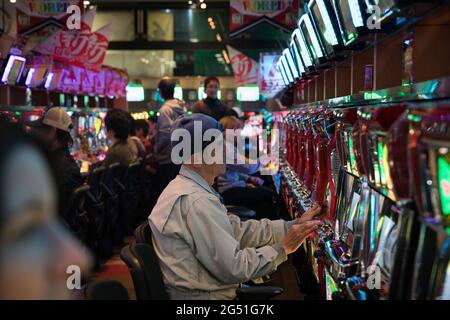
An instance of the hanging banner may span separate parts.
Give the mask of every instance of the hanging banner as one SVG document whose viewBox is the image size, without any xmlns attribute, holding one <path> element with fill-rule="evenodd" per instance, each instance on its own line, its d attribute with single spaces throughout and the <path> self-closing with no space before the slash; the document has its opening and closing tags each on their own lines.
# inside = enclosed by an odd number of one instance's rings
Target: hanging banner
<svg viewBox="0 0 450 320">
<path fill-rule="evenodd" d="M 67 13 L 68 6 L 77 5 L 80 9 L 80 11 L 83 15 L 84 9 L 83 0 L 17 0 L 16 5 L 17 29 L 17 33 L 20 35 L 25 35 L 31 38 L 32 41 L 39 43 L 44 39 L 48 37 L 65 26 L 68 18 L 71 15 Z"/>
<path fill-rule="evenodd" d="M 228 52 L 231 62 L 234 74 L 235 79 L 238 86 L 243 86 L 254 85 L 258 83 L 258 79 L 259 67 L 258 62 L 252 59 L 245 55 L 241 52 L 235 49 L 230 46 L 227 46 Z"/>
<path fill-rule="evenodd" d="M 293 30 L 296 26 L 297 19 L 299 11 L 299 0 L 230 0 L 230 12 L 231 16 L 230 25 L 230 31 L 231 35 L 244 28 L 249 28 L 263 18 L 269 19 L 279 25 L 286 28 Z"/>
<path fill-rule="evenodd" d="M 275 95 L 284 88 L 284 85 L 281 74 L 279 72 L 276 66 L 282 54 L 273 52 L 271 53 L 260 53 L 260 60 L 259 64 L 260 68 L 259 73 L 259 86 L 261 94 L 269 98 L 273 97 Z"/>
<path fill-rule="evenodd" d="M 84 68 L 91 71 L 99 72 L 103 63 L 109 43 L 108 39 L 112 33 L 112 25 L 108 25 L 94 32 L 91 31 L 95 15 L 95 9 L 88 11 L 83 17 L 80 30 L 73 31 L 65 29 L 58 32 L 35 48 L 36 51 L 42 54 L 53 56 L 55 60 L 63 62 L 67 64 Z"/>
</svg>

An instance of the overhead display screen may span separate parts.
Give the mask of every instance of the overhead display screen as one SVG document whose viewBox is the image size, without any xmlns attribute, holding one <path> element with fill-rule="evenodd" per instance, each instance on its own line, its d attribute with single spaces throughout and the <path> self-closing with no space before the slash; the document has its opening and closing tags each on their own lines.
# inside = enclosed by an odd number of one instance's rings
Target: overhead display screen
<svg viewBox="0 0 450 320">
<path fill-rule="evenodd" d="M 394 0 L 365 0 L 366 6 L 369 9 L 374 6 L 378 7 L 380 10 L 380 20 L 384 20 L 385 19 L 394 13 L 396 8 L 396 1 Z"/>
<path fill-rule="evenodd" d="M 300 54 L 302 59 L 305 66 L 305 68 L 313 69 L 313 63 L 307 45 L 300 32 L 300 29 L 296 29 L 293 34 L 293 39 L 297 47 L 300 51 Z"/>
<path fill-rule="evenodd" d="M 293 58 L 289 49 L 285 49 L 283 52 L 283 54 L 286 58 L 286 60 L 288 64 L 294 78 L 295 79 L 299 78 L 300 76 L 299 72 L 295 63 L 294 62 Z"/>
<path fill-rule="evenodd" d="M 314 0 L 309 2 L 309 6 L 312 17 L 314 23 L 318 33 L 323 47 L 327 56 L 331 56 L 334 52 L 334 47 L 339 46 L 338 33 L 337 35 L 338 30 L 337 26 L 332 23 L 336 20 L 336 18 L 333 11 L 331 6 L 323 0 Z"/>
<path fill-rule="evenodd" d="M 344 45 L 348 46 L 352 43 L 359 37 L 358 28 L 362 28 L 365 26 L 361 6 L 358 0 L 334 0 L 333 2 L 336 15 L 338 20 L 342 38 Z"/>
<path fill-rule="evenodd" d="M 307 45 L 307 47 L 311 55 L 314 64 L 319 64 L 321 58 L 324 58 L 324 54 L 312 24 L 311 20 L 309 16 L 305 14 L 300 18 L 299 25 L 300 30 Z"/>
<path fill-rule="evenodd" d="M 293 83 L 295 80 L 291 71 L 286 60 L 286 57 L 284 56 L 283 55 L 280 59 L 285 70 L 289 83 Z"/>
<path fill-rule="evenodd" d="M 300 75 L 305 74 L 306 71 L 302 60 L 300 56 L 300 51 L 297 47 L 294 40 L 292 40 L 289 47 L 290 51 L 298 70 L 300 74 Z"/>
<path fill-rule="evenodd" d="M 289 86 L 289 82 L 286 75 L 283 66 L 282 68 L 282 63 L 280 59 L 277 64 L 277 68 L 281 75 L 284 83 L 286 85 L 284 86 Z"/>
</svg>

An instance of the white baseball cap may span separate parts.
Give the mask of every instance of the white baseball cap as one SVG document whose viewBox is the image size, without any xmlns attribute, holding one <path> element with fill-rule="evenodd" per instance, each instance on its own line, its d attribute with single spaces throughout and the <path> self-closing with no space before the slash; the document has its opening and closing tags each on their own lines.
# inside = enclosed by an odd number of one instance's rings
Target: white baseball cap
<svg viewBox="0 0 450 320">
<path fill-rule="evenodd" d="M 68 132 L 70 132 L 70 130 L 72 126 L 72 121 L 71 117 L 67 114 L 67 112 L 61 109 L 57 108 L 50 108 L 44 116 L 42 123 L 49 126 Z"/>
</svg>

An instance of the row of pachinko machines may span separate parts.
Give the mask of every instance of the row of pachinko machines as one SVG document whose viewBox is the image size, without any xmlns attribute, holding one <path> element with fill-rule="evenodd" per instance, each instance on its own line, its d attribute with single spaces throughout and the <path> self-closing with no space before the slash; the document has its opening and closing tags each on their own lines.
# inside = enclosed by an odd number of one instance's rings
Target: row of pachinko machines
<svg viewBox="0 0 450 320">
<path fill-rule="evenodd" d="M 420 299 L 450 299 L 450 105 L 435 104 L 425 106 L 409 104 L 361 108 L 331 109 L 324 107 L 307 107 L 275 116 L 276 123 L 281 133 L 281 164 L 279 174 L 280 190 L 291 218 L 299 217 L 307 210 L 316 204 L 322 205 L 323 226 L 305 242 L 303 251 L 293 258 L 301 290 L 309 297 L 337 300 Z"/>
</svg>

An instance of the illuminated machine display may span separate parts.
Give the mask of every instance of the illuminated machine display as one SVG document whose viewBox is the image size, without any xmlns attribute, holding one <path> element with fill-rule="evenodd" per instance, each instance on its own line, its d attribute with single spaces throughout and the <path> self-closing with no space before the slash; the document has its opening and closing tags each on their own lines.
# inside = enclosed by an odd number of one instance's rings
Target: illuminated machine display
<svg viewBox="0 0 450 320">
<path fill-rule="evenodd" d="M 439 109 L 412 112 L 409 117 L 410 123 L 409 140 L 409 165 L 413 196 L 418 208 L 420 222 L 419 226 L 420 232 L 417 251 L 413 266 L 413 279 L 408 298 L 417 299 L 441 299 L 446 300 L 450 299 L 449 283 L 450 243 L 450 190 L 449 186 L 450 176 L 450 138 L 448 133 L 450 126 L 450 109 L 447 105 Z"/>
<path fill-rule="evenodd" d="M 26 87 L 20 84 L 25 66 L 26 62 L 26 58 L 19 55 L 9 54 L 3 64 L 1 71 L 0 78 L 0 98 L 1 104 L 6 105 L 26 105 Z"/>
<path fill-rule="evenodd" d="M 319 39 L 318 40 L 320 46 L 326 57 L 333 57 L 336 51 L 341 49 L 342 42 L 339 36 L 339 28 L 331 2 L 324 0 L 313 0 L 308 3 L 309 13 L 311 17 L 312 24 L 313 24 Z"/>
<path fill-rule="evenodd" d="M 282 155 L 280 171 L 276 179 L 276 185 L 292 219 L 301 217 L 303 213 L 317 204 L 323 206 L 320 219 L 324 222 L 315 233 L 306 240 L 295 260 L 299 284 L 310 283 L 304 294 L 325 299 L 375 300 L 396 299 L 449 299 L 450 293 L 450 178 L 450 138 L 449 134 L 450 108 L 442 102 L 433 100 L 436 90 L 441 95 L 436 98 L 448 98 L 448 91 L 442 90 L 450 80 L 431 80 L 418 84 L 409 83 L 405 77 L 397 87 L 362 93 L 363 88 L 347 90 L 348 96 L 338 96 L 339 68 L 335 68 L 330 81 L 335 87 L 327 88 L 328 75 L 321 71 L 331 61 L 337 65 L 347 55 L 354 55 L 360 44 L 366 46 L 379 46 L 370 39 L 377 38 L 367 23 L 379 23 L 383 31 L 389 33 L 391 23 L 399 26 L 406 22 L 403 9 L 421 1 L 408 1 L 310 0 L 277 66 L 289 88 L 298 94 L 293 110 L 273 116 L 281 134 Z M 372 6 L 378 6 L 379 14 L 376 20 L 369 21 Z M 351 81 L 360 75 L 354 72 L 345 81 Z M 367 64 L 353 64 L 351 68 L 366 68 Z M 308 96 L 302 93 L 304 86 L 309 86 Z M 408 63 L 406 54 L 403 50 L 404 65 Z M 315 101 L 318 96 L 326 100 Z"/>
</svg>

